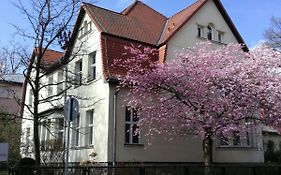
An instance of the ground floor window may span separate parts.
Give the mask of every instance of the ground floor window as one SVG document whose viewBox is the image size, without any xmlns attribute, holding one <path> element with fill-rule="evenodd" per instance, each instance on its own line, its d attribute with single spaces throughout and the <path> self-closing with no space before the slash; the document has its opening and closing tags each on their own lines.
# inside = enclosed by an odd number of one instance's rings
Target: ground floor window
<svg viewBox="0 0 281 175">
<path fill-rule="evenodd" d="M 125 123 L 125 144 L 138 144 L 140 143 L 139 126 L 138 127 L 139 119 L 139 111 L 137 109 L 127 106 L 126 105 Z"/>
</svg>

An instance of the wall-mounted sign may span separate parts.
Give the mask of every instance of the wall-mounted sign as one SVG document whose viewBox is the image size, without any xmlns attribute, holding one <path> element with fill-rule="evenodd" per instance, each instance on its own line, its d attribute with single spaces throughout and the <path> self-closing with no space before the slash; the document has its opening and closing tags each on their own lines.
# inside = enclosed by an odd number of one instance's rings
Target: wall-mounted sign
<svg viewBox="0 0 281 175">
<path fill-rule="evenodd" d="M 0 162 L 3 161 L 7 161 L 8 159 L 8 153 L 9 147 L 8 143 L 0 143 Z"/>
</svg>

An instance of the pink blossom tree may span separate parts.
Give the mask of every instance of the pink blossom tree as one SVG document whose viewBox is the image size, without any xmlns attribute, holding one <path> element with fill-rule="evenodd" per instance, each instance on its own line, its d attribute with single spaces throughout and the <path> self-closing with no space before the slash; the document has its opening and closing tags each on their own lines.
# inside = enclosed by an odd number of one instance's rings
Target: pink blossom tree
<svg viewBox="0 0 281 175">
<path fill-rule="evenodd" d="M 120 77 L 122 87 L 129 87 L 129 94 L 125 100 L 131 107 L 141 108 L 140 129 L 144 126 L 149 127 L 148 135 L 153 135 L 157 134 L 172 138 L 176 135 L 180 135 L 184 136 L 191 135 L 203 138 L 203 144 L 204 160 L 206 167 L 212 164 L 212 148 L 214 138 L 221 137 L 233 137 L 233 131 L 240 131 L 242 126 L 245 130 L 251 127 L 261 126 L 263 124 L 272 127 L 281 132 L 281 80 L 279 68 L 280 66 L 281 54 L 265 46 L 261 46 L 250 52 L 244 52 L 241 45 L 233 44 L 225 46 L 219 48 L 210 43 L 199 43 L 194 47 L 182 50 L 174 59 L 168 60 L 164 63 L 150 61 L 149 55 L 153 53 L 157 54 L 155 50 L 147 49 L 141 49 L 138 47 L 130 47 L 129 52 L 134 54 L 134 56 L 123 62 L 122 66 L 128 70 L 126 77 Z"/>
</svg>

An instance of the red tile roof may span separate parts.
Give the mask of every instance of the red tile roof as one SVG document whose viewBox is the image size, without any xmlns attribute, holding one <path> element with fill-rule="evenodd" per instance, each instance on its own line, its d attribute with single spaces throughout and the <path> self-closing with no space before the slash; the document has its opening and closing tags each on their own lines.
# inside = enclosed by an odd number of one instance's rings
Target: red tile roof
<svg viewBox="0 0 281 175">
<path fill-rule="evenodd" d="M 118 13 L 111 11 L 89 4 L 84 3 L 83 8 L 89 15 L 93 21 L 98 27 L 100 31 L 105 33 L 110 34 L 121 37 L 135 40 L 150 44 L 156 45 L 157 44 L 161 34 L 166 21 L 166 17 L 162 15 L 143 3 L 138 1 L 129 8 L 122 13 Z"/>
<path fill-rule="evenodd" d="M 42 59 L 41 62 L 44 67 L 48 67 L 52 66 L 52 65 L 60 60 L 64 55 L 64 53 L 62 52 L 57 51 L 49 49 L 47 49 L 44 54 Z M 33 52 L 33 54 L 37 55 L 39 51 L 38 48 L 35 48 Z"/>
<path fill-rule="evenodd" d="M 179 30 L 200 8 L 201 7 L 209 0 L 200 0 L 179 12 L 168 19 L 166 25 L 164 29 L 161 37 L 158 43 L 159 44 L 166 42 L 169 38 Z"/>
<path fill-rule="evenodd" d="M 102 53 L 103 73 L 105 79 L 112 78 L 116 78 L 116 76 L 122 76 L 126 75 L 127 71 L 124 67 L 119 65 L 119 63 L 124 63 L 126 60 L 131 58 L 132 57 L 136 57 L 132 54 L 127 52 L 129 51 L 125 49 L 125 46 L 129 46 L 133 45 L 138 47 L 140 49 L 148 48 L 153 49 L 157 48 L 155 47 L 150 45 L 126 40 L 112 36 L 108 35 L 102 35 L 101 38 Z M 158 61 L 158 55 L 153 54 L 149 55 L 151 61 Z M 116 64 L 117 59 L 118 60 L 118 64 Z"/>
<path fill-rule="evenodd" d="M 161 62 L 165 62 L 166 52 L 168 47 L 167 43 L 172 36 L 199 10 L 209 0 L 198 0 L 193 4 L 174 15 L 168 18 L 156 11 L 140 1 L 136 1 L 120 13 L 115 12 L 87 3 L 83 3 L 75 26 L 73 30 L 73 34 L 68 48 L 64 57 L 68 57 L 70 53 L 79 29 L 79 26 L 85 13 L 87 13 L 95 24 L 101 34 L 101 41 L 103 65 L 103 72 L 106 79 L 113 77 L 116 75 L 123 75 L 127 72 L 121 68 L 117 68 L 112 66 L 115 59 L 126 59 L 123 54 L 128 51 L 124 50 L 124 45 L 128 45 L 131 43 L 142 45 L 145 47 L 149 47 L 158 49 L 158 54 L 157 59 Z M 245 43 L 219 0 L 212 0 L 216 5 L 218 9 L 234 34 L 239 43 Z M 244 49 L 247 50 L 247 45 Z"/>
<path fill-rule="evenodd" d="M 49 68 L 51 67 L 61 59 L 64 55 L 64 53 L 62 52 L 57 51 L 49 49 L 48 48 L 45 52 L 41 61 L 41 64 L 43 68 Z M 38 52 L 39 52 L 38 48 L 35 48 L 33 51 L 33 55 L 35 56 L 39 54 Z"/>
</svg>

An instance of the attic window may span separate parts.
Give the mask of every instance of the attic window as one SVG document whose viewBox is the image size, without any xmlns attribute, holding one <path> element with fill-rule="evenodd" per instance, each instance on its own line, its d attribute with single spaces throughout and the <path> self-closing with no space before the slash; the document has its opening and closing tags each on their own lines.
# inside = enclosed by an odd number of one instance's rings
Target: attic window
<svg viewBox="0 0 281 175">
<path fill-rule="evenodd" d="M 79 31 L 79 36 L 82 37 L 89 33 L 92 29 L 92 25 L 91 21 L 84 21 L 83 25 L 82 26 Z"/>
<path fill-rule="evenodd" d="M 213 38 L 213 30 L 211 26 L 209 24 L 207 28 L 208 29 L 207 36 L 208 40 L 212 40 Z"/>
<path fill-rule="evenodd" d="M 218 31 L 218 42 L 222 43 L 223 41 L 223 32 Z"/>
<path fill-rule="evenodd" d="M 203 37 L 204 36 L 203 31 L 204 33 L 204 27 L 202 26 L 197 26 L 197 37 Z"/>
</svg>

